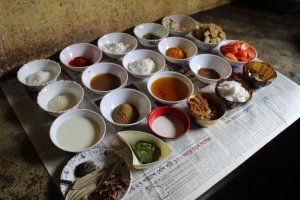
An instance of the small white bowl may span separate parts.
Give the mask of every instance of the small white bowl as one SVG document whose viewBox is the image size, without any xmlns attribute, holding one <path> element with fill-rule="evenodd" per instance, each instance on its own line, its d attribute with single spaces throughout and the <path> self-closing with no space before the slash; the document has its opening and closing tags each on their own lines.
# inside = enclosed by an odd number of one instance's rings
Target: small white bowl
<svg viewBox="0 0 300 200">
<path fill-rule="evenodd" d="M 142 49 L 140 50 L 135 50 L 131 52 L 124 56 L 122 63 L 125 69 L 133 76 L 139 78 L 148 78 L 154 74 L 158 72 L 163 70 L 165 66 L 165 61 L 164 57 L 160 54 L 156 52 L 151 50 Z M 155 68 L 153 72 L 148 74 L 139 74 L 132 71 L 128 68 L 128 65 L 133 62 L 142 59 L 146 59 L 144 58 L 149 58 L 154 61 L 155 65 Z"/>
<path fill-rule="evenodd" d="M 114 89 L 113 90 L 115 90 L 115 89 L 124 87 L 127 82 L 128 78 L 128 76 L 127 72 L 123 67 L 119 65 L 114 63 L 104 62 L 105 63 L 101 63 L 93 64 L 95 65 L 89 67 L 85 70 L 83 72 L 81 78 L 83 85 L 93 92 L 99 94 L 104 95 L 112 90 L 102 90 L 98 90 L 91 88 L 90 83 L 93 77 L 99 74 L 103 74 L 108 73 L 112 74 L 116 76 L 120 79 L 120 86 Z"/>
<path fill-rule="evenodd" d="M 172 150 L 167 143 L 151 134 L 145 132 L 130 130 L 128 131 L 122 131 L 117 133 L 117 134 L 125 143 L 129 148 L 132 154 L 132 164 L 135 169 L 144 169 L 155 166 L 162 162 L 172 154 Z M 133 150 L 133 148 L 136 142 L 137 142 L 140 141 L 150 142 L 160 148 L 161 154 L 157 161 L 149 163 L 144 163 L 140 162 Z"/>
<path fill-rule="evenodd" d="M 93 111 L 85 109 L 75 109 L 77 110 L 72 110 L 65 113 L 59 116 L 52 124 L 50 128 L 50 137 L 53 144 L 62 150 L 70 152 L 81 152 L 92 148 L 98 144 L 104 137 L 106 130 L 106 126 L 104 121 L 102 117 L 97 113 Z M 75 124 L 73 130 L 63 130 L 66 131 L 71 131 L 65 134 L 71 137 L 68 138 L 68 143 L 77 138 L 79 142 L 78 147 L 71 147 L 63 144 L 58 138 L 59 130 L 63 124 L 71 120 L 77 119 L 80 118 L 88 119 L 92 123 L 94 123 L 89 126 L 93 125 L 97 132 L 93 138 L 86 138 L 87 129 L 83 130 L 82 124 Z M 91 143 L 86 146 L 82 143 Z"/>
<path fill-rule="evenodd" d="M 158 43 L 164 38 L 165 38 L 169 35 L 169 31 L 167 28 L 160 24 L 154 23 L 145 23 L 137 25 L 134 29 L 134 33 L 138 40 L 140 44 L 146 47 L 152 48 L 157 47 Z M 145 39 L 144 36 L 148 34 L 152 34 L 159 37 L 159 39 Z"/>
<path fill-rule="evenodd" d="M 97 44 L 99 48 L 103 51 L 104 54 L 112 58 L 118 59 L 123 57 L 124 55 L 137 48 L 138 43 L 135 37 L 126 33 L 116 32 L 114 33 L 110 33 L 105 35 L 100 38 L 99 39 Z M 105 50 L 104 46 L 109 44 L 112 43 L 120 43 L 121 41 L 124 45 L 128 44 L 130 45 L 130 49 L 123 53 L 112 53 L 105 51 Z"/>
<path fill-rule="evenodd" d="M 61 68 L 59 64 L 56 62 L 52 60 L 46 59 L 38 59 L 40 60 L 35 60 L 27 63 L 25 64 L 18 70 L 17 75 L 18 80 L 23 84 L 29 89 L 33 91 L 39 91 L 45 86 L 57 80 L 61 72 Z M 33 85 L 28 83 L 29 74 L 30 75 L 34 76 L 35 73 L 40 72 L 40 71 L 49 72 L 49 77 L 45 77 L 47 79 L 40 84 L 35 84 Z M 38 80 L 44 79 L 44 77 L 36 76 L 34 80 L 41 82 Z"/>
<path fill-rule="evenodd" d="M 150 112 L 151 108 L 151 104 L 149 98 L 144 94 L 143 93 L 133 89 L 121 88 L 123 89 L 118 89 L 111 92 L 105 95 L 100 104 L 100 110 L 104 118 L 110 122 L 115 125 L 124 127 L 128 126 L 132 126 L 137 124 L 144 120 Z M 139 117 L 137 121 L 133 123 L 128 124 L 124 124 L 116 123 L 113 119 L 112 114 L 115 108 L 120 105 L 125 103 L 128 103 L 133 105 L 134 106 L 135 106 L 139 113 Z"/>
<path fill-rule="evenodd" d="M 163 71 L 155 74 L 148 79 L 147 85 L 147 89 L 151 96 L 159 102 L 166 105 L 170 105 L 183 102 L 193 93 L 194 89 L 193 83 L 191 81 L 188 77 L 177 72 L 167 71 Z M 180 80 L 184 83 L 185 83 L 188 89 L 188 91 L 186 97 L 180 100 L 176 101 L 169 101 L 162 99 L 158 97 L 153 94 L 151 88 L 153 83 L 157 80 L 165 77 L 171 77 L 176 78 Z M 175 88 L 178 86 L 174 86 Z"/>
<path fill-rule="evenodd" d="M 77 44 L 73 44 L 67 47 L 62 50 L 59 56 L 61 62 L 67 67 L 72 70 L 81 72 L 89 66 L 99 62 L 102 58 L 102 52 L 97 46 L 87 43 L 79 43 Z M 89 60 L 92 64 L 87 66 L 81 67 L 76 67 L 72 66 L 69 64 L 72 60 L 76 58 L 77 57 L 83 57 Z"/>
<path fill-rule="evenodd" d="M 82 87 L 74 81 L 66 81 L 60 80 L 62 81 L 56 81 L 46 86 L 38 93 L 37 100 L 38 105 L 45 111 L 49 114 L 53 116 L 57 116 L 69 110 L 76 109 L 81 102 L 84 96 L 84 92 Z M 55 97 L 59 95 L 63 95 L 64 94 L 69 94 L 73 96 L 75 100 L 74 106 L 68 109 L 59 111 L 55 111 L 49 110 L 48 105 L 49 101 L 53 99 Z"/>
<path fill-rule="evenodd" d="M 245 64 L 248 62 L 235 61 L 226 57 L 223 54 L 220 50 L 220 48 L 224 45 L 228 44 L 232 42 L 242 42 L 244 41 L 236 40 L 225 40 L 221 42 L 220 42 L 217 48 L 218 52 L 219 55 L 227 61 L 233 66 L 237 67 L 241 67 Z M 255 60 L 257 57 L 257 52 L 249 43 L 250 48 L 252 48 L 255 53 L 255 57 L 251 60 L 249 60 L 249 62 Z"/>
<path fill-rule="evenodd" d="M 192 72 L 195 76 L 197 78 L 202 82 L 209 84 L 215 84 L 221 79 L 225 79 L 229 77 L 231 75 L 232 71 L 231 65 L 224 59 L 218 56 L 210 54 L 200 54 L 191 59 L 189 63 L 190 68 Z M 206 68 L 215 70 L 220 76 L 220 78 L 218 79 L 212 79 L 204 77 L 199 75 L 198 72 L 201 68 Z"/>
<path fill-rule="evenodd" d="M 183 64 L 187 63 L 190 59 L 196 55 L 198 51 L 197 46 L 191 41 L 187 39 L 179 37 L 169 37 L 160 41 L 158 45 L 158 49 L 161 54 L 165 57 L 165 59 L 172 63 L 179 64 Z M 166 53 L 167 49 L 169 49 L 170 48 L 179 48 L 184 51 L 187 55 L 187 58 L 183 59 L 178 59 L 167 56 Z"/>
<path fill-rule="evenodd" d="M 169 15 L 171 16 L 166 16 L 168 17 L 172 20 L 178 23 L 186 29 L 185 31 L 175 30 L 169 28 L 169 31 L 171 35 L 176 36 L 184 36 L 188 34 L 190 32 L 195 28 L 197 23 L 196 22 L 194 19 L 188 16 L 184 15 Z M 164 20 L 166 17 L 163 19 Z"/>
</svg>

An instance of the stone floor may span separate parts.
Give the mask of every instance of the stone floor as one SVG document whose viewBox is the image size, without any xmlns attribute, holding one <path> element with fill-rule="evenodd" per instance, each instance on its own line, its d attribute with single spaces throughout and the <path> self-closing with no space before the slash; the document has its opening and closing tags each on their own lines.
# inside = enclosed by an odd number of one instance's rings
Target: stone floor
<svg viewBox="0 0 300 200">
<path fill-rule="evenodd" d="M 209 22 L 213 22 L 221 25 L 227 34 L 228 39 L 235 39 L 246 40 L 256 48 L 258 53 L 258 57 L 270 64 L 279 71 L 300 85 L 300 76 L 298 64 L 300 63 L 300 14 L 284 14 L 271 12 L 259 7 L 259 4 L 253 5 L 243 5 L 235 3 L 193 15 L 194 18 L 203 23 Z M 296 186 L 292 182 L 299 179 L 299 155 L 296 154 L 299 137 L 296 132 L 299 127 L 300 122 L 299 121 L 282 133 L 267 145 L 263 149 L 253 156 L 223 181 L 207 193 L 207 197 L 212 200 L 223 199 L 246 199 L 262 197 L 268 197 L 272 198 L 279 197 L 291 197 L 291 195 L 298 195 Z M 42 199 L 62 199 L 58 189 L 53 184 L 19 122 L 9 105 L 2 91 L 0 93 L 0 200 L 9 199 L 29 200 Z"/>
</svg>

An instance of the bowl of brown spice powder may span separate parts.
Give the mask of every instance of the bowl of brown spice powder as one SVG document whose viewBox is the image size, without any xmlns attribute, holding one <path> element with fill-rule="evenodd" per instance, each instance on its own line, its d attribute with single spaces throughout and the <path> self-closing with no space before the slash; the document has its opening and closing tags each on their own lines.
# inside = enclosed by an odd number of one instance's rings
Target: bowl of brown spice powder
<svg viewBox="0 0 300 200">
<path fill-rule="evenodd" d="M 100 104 L 100 110 L 104 118 L 114 125 L 119 126 L 132 126 L 137 124 L 144 120 L 150 112 L 151 108 L 151 104 L 149 98 L 144 94 L 138 90 L 125 88 L 121 88 L 113 91 L 104 96 Z"/>
<path fill-rule="evenodd" d="M 198 79 L 202 82 L 209 84 L 215 84 L 221 79 L 225 79 L 229 77 L 231 75 L 232 71 L 231 65 L 224 59 L 218 56 L 210 54 L 200 54 L 191 59 L 189 63 L 190 68 L 192 72 L 195 76 Z"/>
</svg>

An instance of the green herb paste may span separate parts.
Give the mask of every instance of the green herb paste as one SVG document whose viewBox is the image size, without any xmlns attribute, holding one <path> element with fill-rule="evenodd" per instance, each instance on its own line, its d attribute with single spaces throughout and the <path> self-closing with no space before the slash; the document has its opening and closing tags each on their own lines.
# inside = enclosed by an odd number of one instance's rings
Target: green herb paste
<svg viewBox="0 0 300 200">
<path fill-rule="evenodd" d="M 134 151 L 138 159 L 143 163 L 150 163 L 156 161 L 157 161 L 161 154 L 161 149 L 154 144 L 149 142 L 141 141 L 137 141 L 139 142 L 136 142 L 133 148 Z"/>
</svg>

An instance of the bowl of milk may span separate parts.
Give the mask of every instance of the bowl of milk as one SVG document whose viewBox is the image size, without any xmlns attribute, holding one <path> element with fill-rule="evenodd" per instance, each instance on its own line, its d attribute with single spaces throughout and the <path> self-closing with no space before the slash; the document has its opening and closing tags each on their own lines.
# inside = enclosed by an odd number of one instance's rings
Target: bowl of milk
<svg viewBox="0 0 300 200">
<path fill-rule="evenodd" d="M 70 152 L 81 152 L 91 148 L 97 145 L 104 137 L 106 130 L 106 125 L 103 118 L 97 113 L 93 111 L 85 109 L 75 109 L 62 114 L 52 123 L 50 130 L 50 137 L 53 144 L 62 150 Z"/>
</svg>

